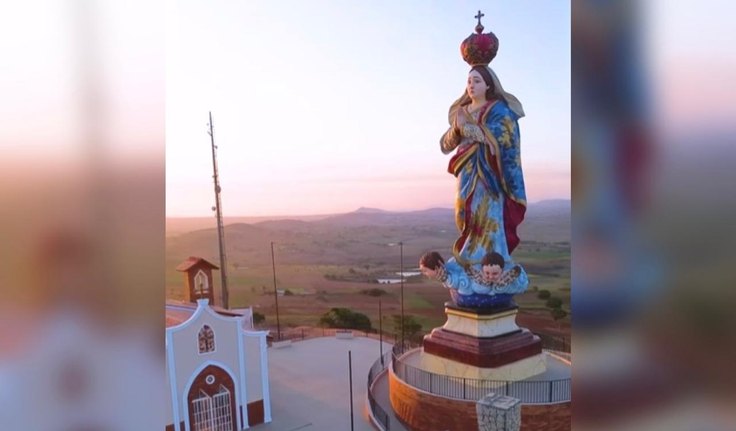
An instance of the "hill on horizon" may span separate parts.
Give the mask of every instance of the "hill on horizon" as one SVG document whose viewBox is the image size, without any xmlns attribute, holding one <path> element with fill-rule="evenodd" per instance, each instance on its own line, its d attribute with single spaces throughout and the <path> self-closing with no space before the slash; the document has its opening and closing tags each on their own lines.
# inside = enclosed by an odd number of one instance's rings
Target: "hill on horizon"
<svg viewBox="0 0 736 431">
<path fill-rule="evenodd" d="M 391 244 L 403 241 L 406 261 L 413 265 L 424 252 L 434 249 L 446 254 L 457 235 L 454 219 L 454 210 L 447 208 L 433 208 L 419 211 L 395 212 L 362 208 L 353 212 L 320 217 L 309 220 L 286 218 L 261 220 L 251 223 L 231 222 L 239 218 L 226 219 L 225 240 L 229 262 L 244 264 L 270 264 L 270 243 L 274 242 L 280 262 L 290 264 L 360 264 L 364 263 L 381 264 L 398 252 Z M 555 200 L 529 204 L 526 218 L 518 230 L 523 242 L 560 243 L 570 241 L 570 200 Z M 167 237 L 167 260 L 180 261 L 191 255 L 213 257 L 218 255 L 215 222 L 212 218 L 211 227 L 173 235 Z"/>
<path fill-rule="evenodd" d="M 307 230 L 312 222 L 331 223 L 354 226 L 387 225 L 406 223 L 421 223 L 431 220 L 444 223 L 451 222 L 454 230 L 454 210 L 450 208 L 435 207 L 421 210 L 403 211 L 391 211 L 375 208 L 361 207 L 351 212 L 338 214 L 278 216 L 224 216 L 225 227 L 236 224 L 249 224 L 273 230 Z M 524 236 L 540 237 L 539 241 L 566 241 L 558 237 L 569 237 L 569 224 L 572 202 L 568 199 L 550 199 L 528 204 L 526 219 L 520 227 L 520 233 L 530 229 Z M 175 236 L 199 230 L 214 229 L 217 224 L 214 217 L 166 217 L 166 237 Z M 553 234 L 554 239 L 549 239 L 550 231 L 558 230 L 559 235 Z M 538 229 L 540 224 L 546 225 L 547 229 Z"/>
</svg>

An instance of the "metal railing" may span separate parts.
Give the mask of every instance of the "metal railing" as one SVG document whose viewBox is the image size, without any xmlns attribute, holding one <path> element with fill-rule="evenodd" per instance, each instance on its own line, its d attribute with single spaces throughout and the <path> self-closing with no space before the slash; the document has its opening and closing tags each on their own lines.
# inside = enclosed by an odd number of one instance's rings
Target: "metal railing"
<svg viewBox="0 0 736 431">
<path fill-rule="evenodd" d="M 324 328 L 318 327 L 306 327 L 293 329 L 282 330 L 280 340 L 290 340 L 294 342 L 299 341 L 316 338 L 337 336 L 338 333 L 343 333 L 346 331 L 352 332 L 354 337 L 362 337 L 375 339 L 377 340 L 381 338 L 377 332 L 370 332 L 353 329 Z M 384 332 L 382 338 L 385 343 L 394 343 L 397 338 L 396 334 Z M 275 330 L 269 335 L 268 339 L 269 343 L 274 341 L 278 341 L 278 337 Z"/>
<path fill-rule="evenodd" d="M 391 360 L 392 352 L 386 352 L 382 358 L 379 357 L 369 370 L 367 382 L 367 391 L 370 408 L 373 415 L 382 427 L 384 431 L 390 431 L 390 417 L 375 399 L 371 391 L 371 387 L 376 377 L 387 367 Z"/>
<path fill-rule="evenodd" d="M 510 381 L 502 380 L 484 380 L 443 375 L 429 372 L 407 364 L 401 360 L 401 355 L 409 350 L 397 343 L 392 350 L 392 364 L 395 375 L 404 382 L 411 386 L 436 395 L 463 400 L 477 401 L 491 392 L 505 394 L 519 399 L 525 404 L 549 404 L 571 401 L 571 379 Z"/>
<path fill-rule="evenodd" d="M 364 337 L 368 338 L 379 339 L 379 335 L 377 331 L 372 332 L 354 329 L 346 329 L 315 327 L 302 327 L 298 328 L 290 328 L 281 331 L 281 340 L 287 340 L 298 341 L 315 338 L 336 336 L 337 332 L 351 331 L 354 337 Z M 570 338 L 561 336 L 536 332 L 534 334 L 540 337 L 544 348 L 559 353 L 570 353 L 571 349 Z M 399 341 L 396 333 L 390 332 L 384 332 L 382 338 L 384 342 L 396 344 Z M 279 340 L 274 330 L 269 337 L 269 341 L 274 341 Z M 415 343 L 414 346 L 418 346 L 422 343 Z M 417 336 L 421 339 L 421 334 Z"/>
<path fill-rule="evenodd" d="M 547 349 L 567 353 L 571 353 L 571 345 L 570 338 L 557 335 L 545 334 L 546 333 L 535 332 L 535 335 L 539 336 L 541 340 L 543 345 Z"/>
</svg>

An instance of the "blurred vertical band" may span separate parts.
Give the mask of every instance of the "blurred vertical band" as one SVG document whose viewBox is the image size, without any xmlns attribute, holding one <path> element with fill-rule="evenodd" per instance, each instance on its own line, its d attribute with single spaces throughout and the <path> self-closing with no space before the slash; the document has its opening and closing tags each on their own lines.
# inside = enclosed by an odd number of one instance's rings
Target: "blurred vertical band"
<svg viewBox="0 0 736 431">
<path fill-rule="evenodd" d="M 5 430 L 94 429 L 99 430 L 160 429 L 164 421 L 164 272 L 164 3 L 145 1 L 33 1 L 4 3 L 0 8 L 0 50 L 3 62 L 0 84 L 0 244 L 0 416 Z"/>
<path fill-rule="evenodd" d="M 736 230 L 735 170 L 736 98 L 733 23 L 734 6 L 727 2 L 707 1 L 694 4 L 659 1 L 573 0 L 572 16 L 573 220 L 572 298 L 573 342 L 573 429 L 736 429 L 734 410 L 736 347 L 736 274 L 734 270 Z"/>
</svg>

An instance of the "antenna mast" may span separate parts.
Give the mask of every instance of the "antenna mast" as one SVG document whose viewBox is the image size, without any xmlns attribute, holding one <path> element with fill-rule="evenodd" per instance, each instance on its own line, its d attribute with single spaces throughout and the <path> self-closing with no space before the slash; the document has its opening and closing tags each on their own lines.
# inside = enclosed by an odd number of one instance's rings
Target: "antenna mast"
<svg viewBox="0 0 736 431">
<path fill-rule="evenodd" d="M 221 287 L 222 288 L 221 295 L 222 307 L 229 310 L 229 296 L 227 282 L 227 270 L 225 249 L 224 236 L 224 228 L 221 207 L 221 199 L 220 195 L 221 189 L 219 182 L 218 168 L 217 164 L 216 153 L 217 148 L 214 142 L 214 136 L 212 115 L 210 110 L 209 115 L 209 129 L 208 133 L 211 138 L 214 186 L 216 203 L 216 213 L 220 263 Z"/>
</svg>

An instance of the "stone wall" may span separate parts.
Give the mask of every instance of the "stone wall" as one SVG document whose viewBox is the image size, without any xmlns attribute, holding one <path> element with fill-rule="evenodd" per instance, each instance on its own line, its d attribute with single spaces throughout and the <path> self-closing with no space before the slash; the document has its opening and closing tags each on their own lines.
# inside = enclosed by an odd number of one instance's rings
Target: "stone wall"
<svg viewBox="0 0 736 431">
<path fill-rule="evenodd" d="M 396 414 L 407 426 L 411 431 L 429 431 L 452 430 L 463 431 L 476 430 L 478 426 L 475 402 L 454 400 L 429 394 L 415 389 L 407 385 L 395 376 L 392 370 L 389 370 L 389 386 L 391 406 Z"/>
<path fill-rule="evenodd" d="M 395 376 L 390 368 L 388 375 L 389 379 L 390 401 L 396 415 L 411 431 L 466 431 L 478 429 L 476 406 L 475 401 L 464 401 L 451 399 L 430 394 L 407 385 Z M 521 412 L 522 418 L 521 431 L 562 431 L 571 429 L 571 407 L 569 403 L 538 405 L 522 405 Z"/>
<path fill-rule="evenodd" d="M 521 431 L 535 431 L 539 430 L 560 431 L 572 430 L 571 421 L 571 402 L 566 403 L 539 405 L 522 405 L 521 413 L 522 417 Z"/>
</svg>

